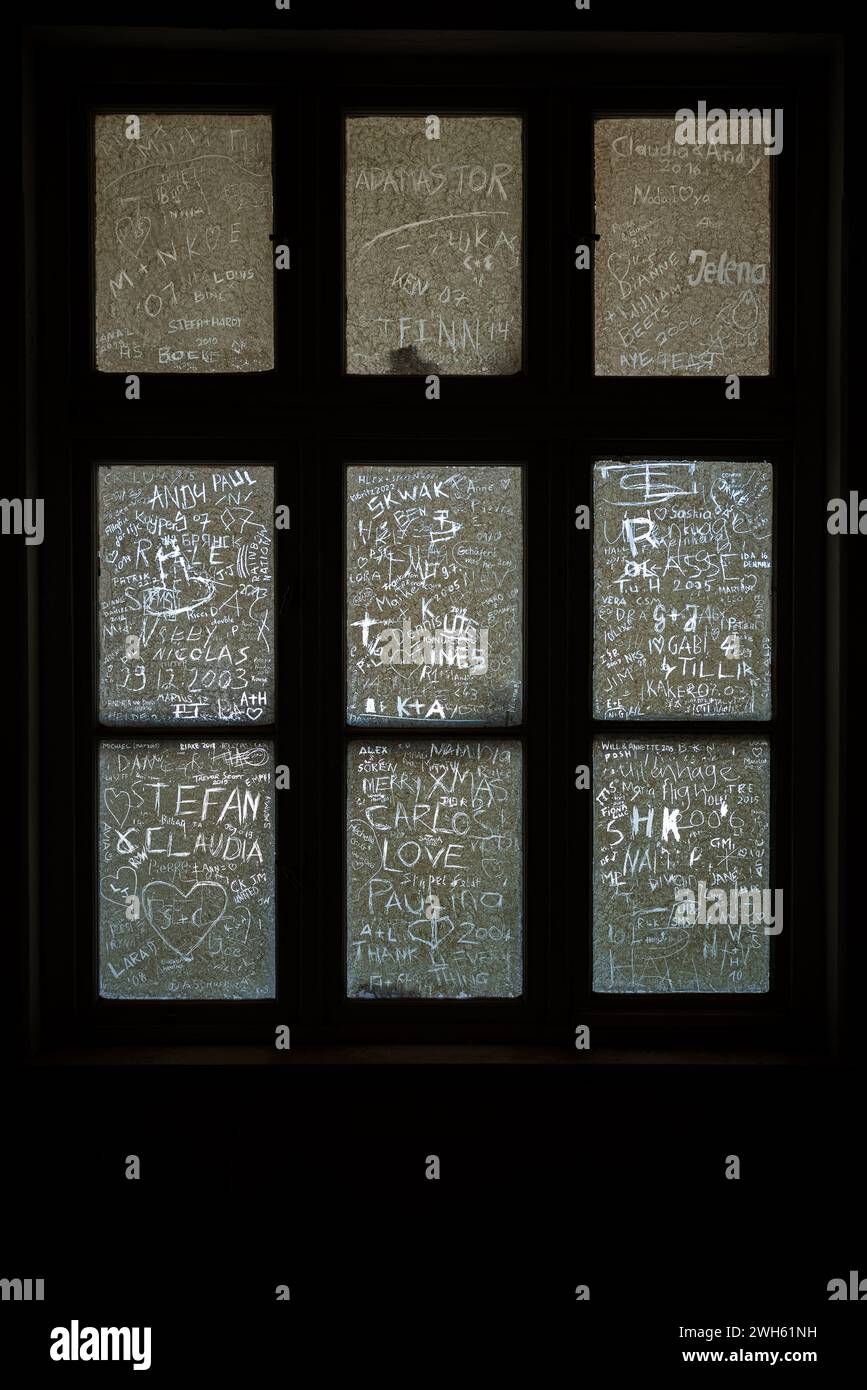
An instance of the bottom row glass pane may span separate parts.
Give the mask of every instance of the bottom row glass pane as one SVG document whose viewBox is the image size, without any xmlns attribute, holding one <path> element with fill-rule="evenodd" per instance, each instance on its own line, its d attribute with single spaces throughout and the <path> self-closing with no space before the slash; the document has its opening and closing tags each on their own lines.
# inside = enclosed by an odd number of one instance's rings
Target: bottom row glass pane
<svg viewBox="0 0 867 1390">
<path fill-rule="evenodd" d="M 470 999 L 519 997 L 523 987 L 522 936 L 522 748 L 516 740 L 442 742 L 420 739 L 349 744 L 347 775 L 347 994 L 358 999 Z"/>
<path fill-rule="evenodd" d="M 347 754 L 346 996 L 358 1000 L 515 999 L 523 994 L 523 753 L 516 739 L 437 741 L 421 738 L 350 741 Z M 99 990 L 105 1000 L 268 999 L 276 995 L 274 752 L 270 741 L 103 741 L 99 751 Z M 769 989 L 770 938 L 783 926 L 769 883 L 770 751 L 768 740 L 737 737 L 711 739 L 597 738 L 593 754 L 593 991 L 599 993 L 762 993 Z"/>
<path fill-rule="evenodd" d="M 700 741 L 601 738 L 594 745 L 593 991 L 619 993 L 754 993 L 767 991 L 769 983 L 769 915 L 777 916 L 769 891 L 770 752 L 767 740 L 724 738 Z"/>
<path fill-rule="evenodd" d="M 100 995 L 108 999 L 254 999 L 275 997 L 275 901 L 274 750 L 269 742 L 105 741 L 99 750 Z"/>
</svg>

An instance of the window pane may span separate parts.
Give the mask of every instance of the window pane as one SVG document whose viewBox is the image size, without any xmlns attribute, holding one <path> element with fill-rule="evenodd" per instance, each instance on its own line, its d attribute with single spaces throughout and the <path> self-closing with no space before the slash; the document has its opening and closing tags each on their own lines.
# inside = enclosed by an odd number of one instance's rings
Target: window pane
<svg viewBox="0 0 867 1390">
<path fill-rule="evenodd" d="M 777 916 L 775 893 L 759 901 L 755 894 L 769 888 L 770 753 L 767 740 L 740 738 L 688 741 L 597 739 L 594 744 L 594 914 L 593 989 L 601 993 L 760 993 L 768 990 L 770 916 Z M 695 921 L 685 920 L 680 892 L 688 888 L 694 897 Z"/>
<path fill-rule="evenodd" d="M 770 463 L 624 460 L 594 464 L 594 713 L 597 718 L 711 719 L 715 718 L 768 719 L 771 713 L 772 596 L 772 469 Z"/>
<path fill-rule="evenodd" d="M 430 119 L 422 116 L 359 116 L 346 119 L 345 145 L 346 167 L 346 371 L 350 374 L 511 374 L 522 370 L 522 119 L 509 116 L 441 116 L 438 139 L 427 139 Z"/>
<path fill-rule="evenodd" d="M 274 486 L 271 466 L 147 465 L 100 466 L 98 473 L 100 717 L 104 723 L 270 723 L 274 717 L 273 576 Z"/>
<path fill-rule="evenodd" d="M 417 465 L 351 465 L 347 473 L 347 722 L 376 725 L 428 723 L 506 725 L 520 723 L 522 699 L 523 567 L 522 469 L 514 466 Z"/>
<path fill-rule="evenodd" d="M 111 999 L 241 999 L 275 997 L 275 918 L 274 757 L 271 743 L 130 741 L 101 743 L 99 753 L 99 826 L 100 996 Z"/>
<path fill-rule="evenodd" d="M 419 740 L 369 744 L 353 741 L 348 748 L 347 994 L 359 999 L 514 998 L 522 992 L 522 749 L 517 741 L 440 743 Z"/>
<path fill-rule="evenodd" d="M 770 368 L 771 159 L 762 145 L 679 144 L 674 140 L 678 123 L 672 118 L 605 118 L 595 122 L 595 178 L 597 247 L 595 261 L 595 365 L 596 375 L 635 376 L 768 375 Z"/>
<path fill-rule="evenodd" d="M 273 305 L 271 119 L 267 114 L 141 114 L 139 139 L 127 139 L 127 115 L 97 115 L 94 119 L 95 175 L 96 364 L 100 372 L 222 372 L 270 370 L 273 366 Z"/>
</svg>

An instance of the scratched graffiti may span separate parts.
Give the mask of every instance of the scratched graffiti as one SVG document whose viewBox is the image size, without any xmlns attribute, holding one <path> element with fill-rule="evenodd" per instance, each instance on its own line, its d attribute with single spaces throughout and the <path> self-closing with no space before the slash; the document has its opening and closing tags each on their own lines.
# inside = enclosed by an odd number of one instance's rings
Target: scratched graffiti
<svg viewBox="0 0 867 1390">
<path fill-rule="evenodd" d="M 127 138 L 133 130 L 127 116 L 102 114 L 94 118 L 95 186 L 95 344 L 97 369 L 104 372 L 217 373 L 261 371 L 273 369 L 273 298 L 271 117 L 264 114 L 187 114 L 139 114 L 138 138 Z"/>
<path fill-rule="evenodd" d="M 772 471 L 770 463 L 631 460 L 597 462 L 594 467 L 594 708 L 596 718 L 718 718 L 769 719 L 771 712 L 772 604 Z"/>
<path fill-rule="evenodd" d="M 767 740 L 731 737 L 705 740 L 597 739 L 594 744 L 593 989 L 609 993 L 760 993 L 769 989 L 769 938 L 762 925 L 743 913 L 725 920 L 685 921 L 676 896 L 679 889 L 690 889 L 698 900 L 704 891 L 747 892 L 769 889 L 770 752 Z"/>
<path fill-rule="evenodd" d="M 244 999 L 275 997 L 275 898 L 274 761 L 271 743 L 147 741 L 104 741 L 99 748 L 98 807 L 100 995 L 108 999 Z"/>
<path fill-rule="evenodd" d="M 599 376 L 687 376 L 768 375 L 770 370 L 771 239 L 771 173 L 774 162 L 761 145 L 677 144 L 677 122 L 672 118 L 632 117 L 595 121 L 596 250 L 595 255 L 595 371 Z"/>
<path fill-rule="evenodd" d="M 422 740 L 390 740 L 382 744 L 351 742 L 347 753 L 347 994 L 356 999 L 429 999 L 514 998 L 522 993 L 522 757 L 520 744 L 512 740 L 451 743 Z"/>
<path fill-rule="evenodd" d="M 372 725 L 457 723 L 493 726 L 520 723 L 522 702 L 523 543 L 521 468 L 501 465 L 350 465 L 347 474 L 347 722 Z"/>
<path fill-rule="evenodd" d="M 98 630 L 101 720 L 106 723 L 270 723 L 274 716 L 273 548 L 274 538 L 273 470 L 270 466 L 136 465 L 101 466 L 98 471 Z"/>
<path fill-rule="evenodd" d="M 350 374 L 422 374 L 497 375 L 517 373 L 522 367 L 522 235 L 523 225 L 522 120 L 512 116 L 441 116 L 438 139 L 427 139 L 430 123 L 422 116 L 366 116 L 345 119 L 345 219 L 346 371 Z"/>
</svg>

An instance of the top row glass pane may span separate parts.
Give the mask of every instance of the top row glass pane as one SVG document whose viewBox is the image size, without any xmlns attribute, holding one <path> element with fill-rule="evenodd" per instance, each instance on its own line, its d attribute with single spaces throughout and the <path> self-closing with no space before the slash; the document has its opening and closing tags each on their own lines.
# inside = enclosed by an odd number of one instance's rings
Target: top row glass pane
<svg viewBox="0 0 867 1390">
<path fill-rule="evenodd" d="M 367 115 L 345 118 L 344 290 L 345 312 L 344 369 L 347 375 L 513 375 L 524 362 L 523 232 L 523 119 L 518 115 Z M 193 373 L 264 372 L 274 367 L 271 117 L 265 114 L 156 114 L 95 116 L 95 354 L 100 372 Z M 595 124 L 596 251 L 595 255 L 594 370 L 598 376 L 768 375 L 770 371 L 771 165 L 762 144 L 678 144 L 673 117 L 599 119 Z"/>
<path fill-rule="evenodd" d="M 416 374 L 508 375 L 520 371 L 522 363 L 522 121 L 516 117 L 444 117 L 438 121 L 438 139 L 428 139 L 429 123 L 417 116 L 364 116 L 346 120 L 345 280 L 346 292 L 346 371 L 350 374 Z"/>
<path fill-rule="evenodd" d="M 187 114 L 100 115 L 95 117 L 96 364 L 100 371 L 215 373 L 267 371 L 274 366 L 271 118 L 263 114 Z"/>
<path fill-rule="evenodd" d="M 597 247 L 595 262 L 595 373 L 608 376 L 685 376 L 768 375 L 770 371 L 770 161 L 762 144 L 678 144 L 674 119 L 600 119 L 595 126 L 595 179 Z"/>
</svg>

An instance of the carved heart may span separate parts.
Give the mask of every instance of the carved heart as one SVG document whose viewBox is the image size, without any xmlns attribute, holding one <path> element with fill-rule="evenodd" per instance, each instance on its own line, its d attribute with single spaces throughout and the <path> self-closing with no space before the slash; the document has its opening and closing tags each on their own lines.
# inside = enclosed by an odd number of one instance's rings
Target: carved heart
<svg viewBox="0 0 867 1390">
<path fill-rule="evenodd" d="M 126 790 L 108 787 L 104 788 L 104 802 L 106 809 L 118 827 L 122 829 L 130 813 L 131 807 L 131 800 L 130 793 Z M 119 818 L 118 812 L 124 807 L 122 818 Z"/>
<path fill-rule="evenodd" d="M 134 224 L 132 216 L 127 215 L 116 221 L 116 233 L 119 243 L 133 255 L 139 256 L 141 248 L 149 235 L 151 228 L 151 221 L 149 217 L 140 215 Z M 137 241 L 130 239 L 130 233 L 134 231 L 140 231 L 144 230 Z"/>
<path fill-rule="evenodd" d="M 212 253 L 220 239 L 221 231 L 221 227 L 217 225 L 206 227 L 205 236 L 206 244 Z"/>
<path fill-rule="evenodd" d="M 217 882 L 198 882 L 185 893 L 175 885 L 161 881 L 152 881 L 145 885 L 142 894 L 141 906 L 147 921 L 168 948 L 187 961 L 191 961 L 193 954 L 224 915 L 228 900 L 226 889 Z M 194 905 L 188 902 L 195 894 Z"/>
<path fill-rule="evenodd" d="M 446 937 L 453 933 L 454 925 L 450 923 L 444 931 L 443 927 L 449 918 L 442 919 L 438 914 L 429 918 L 430 928 L 430 936 L 417 935 L 413 928 L 423 924 L 414 922 L 408 927 L 408 934 L 410 938 L 424 945 L 430 950 L 432 959 Z"/>
<path fill-rule="evenodd" d="M 114 874 L 103 876 L 100 881 L 100 894 L 105 900 L 117 904 L 119 899 L 123 900 L 128 896 L 137 894 L 137 872 L 132 866 L 124 865 Z"/>
</svg>

